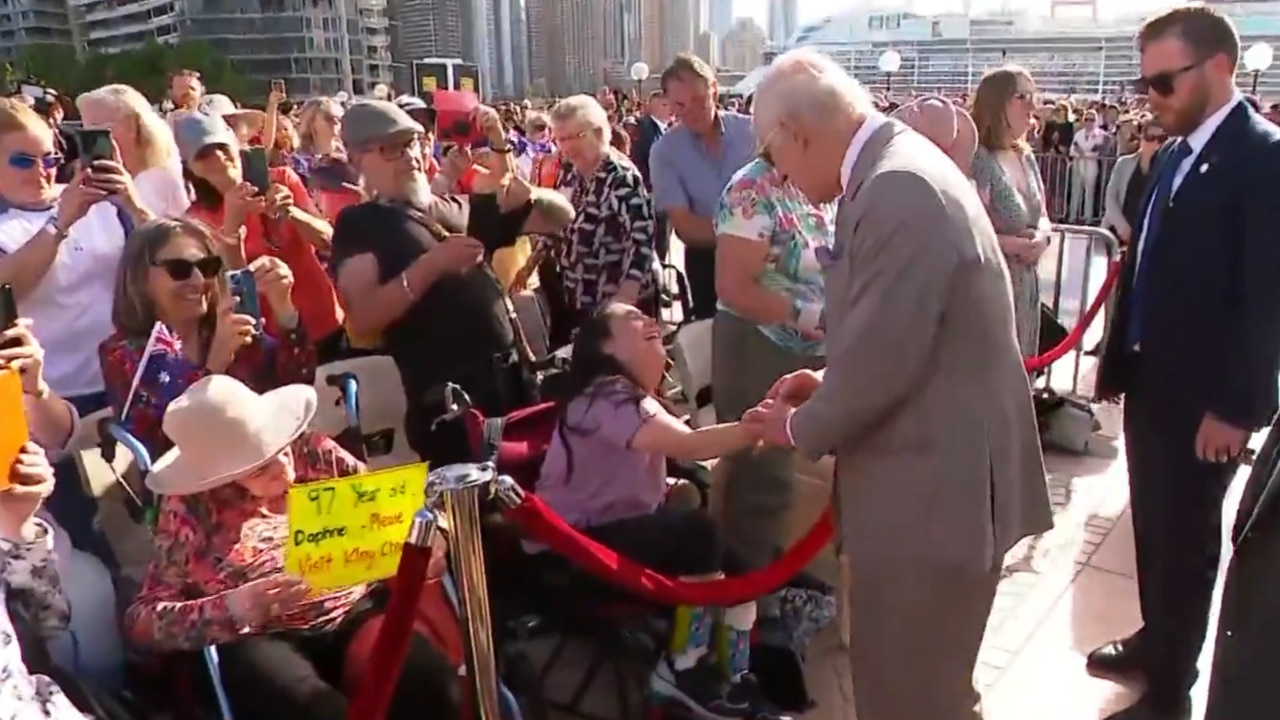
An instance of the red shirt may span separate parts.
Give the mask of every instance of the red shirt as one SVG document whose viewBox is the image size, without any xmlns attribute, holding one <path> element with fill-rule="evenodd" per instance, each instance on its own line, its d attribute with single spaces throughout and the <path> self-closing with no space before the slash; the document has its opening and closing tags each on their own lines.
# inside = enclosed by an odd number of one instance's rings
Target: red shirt
<svg viewBox="0 0 1280 720">
<path fill-rule="evenodd" d="M 308 336 L 314 342 L 321 342 L 342 328 L 344 314 L 335 289 L 312 244 L 302 237 L 292 222 L 271 220 L 260 215 L 252 215 L 246 219 L 243 245 L 247 260 L 251 262 L 264 255 L 272 255 L 284 261 L 294 274 L 293 301 Z M 282 185 L 289 189 L 298 208 L 318 217 L 323 217 L 313 203 L 302 181 L 291 168 L 277 167 L 269 170 L 271 183 Z M 189 215 L 216 228 L 223 227 L 223 207 L 212 210 L 192 205 Z M 274 318 L 266 318 L 268 330 L 274 330 Z"/>
</svg>

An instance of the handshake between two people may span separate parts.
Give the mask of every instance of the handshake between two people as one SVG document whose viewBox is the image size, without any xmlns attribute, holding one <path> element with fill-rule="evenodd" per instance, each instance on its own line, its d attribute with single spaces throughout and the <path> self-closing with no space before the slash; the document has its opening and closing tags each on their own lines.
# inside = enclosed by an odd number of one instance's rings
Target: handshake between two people
<svg viewBox="0 0 1280 720">
<path fill-rule="evenodd" d="M 760 404 L 744 413 L 740 424 L 748 435 L 765 445 L 791 448 L 795 445 L 790 430 L 790 419 L 796 408 L 809 400 L 822 382 L 822 372 L 806 369 L 784 375 L 774 383 Z"/>
</svg>

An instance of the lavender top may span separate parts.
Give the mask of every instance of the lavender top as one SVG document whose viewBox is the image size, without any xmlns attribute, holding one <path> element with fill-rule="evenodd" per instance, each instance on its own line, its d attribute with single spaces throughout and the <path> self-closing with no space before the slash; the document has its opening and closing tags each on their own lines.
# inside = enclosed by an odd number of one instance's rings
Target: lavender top
<svg viewBox="0 0 1280 720">
<path fill-rule="evenodd" d="M 627 380 L 604 380 L 586 394 L 571 401 L 565 409 L 565 421 L 556 430 L 541 469 L 537 492 L 541 499 L 568 522 L 577 527 L 590 527 L 654 512 L 664 500 L 666 488 L 666 461 L 663 456 L 633 449 L 632 440 L 643 424 L 663 410 L 654 398 L 644 395 Z"/>
</svg>

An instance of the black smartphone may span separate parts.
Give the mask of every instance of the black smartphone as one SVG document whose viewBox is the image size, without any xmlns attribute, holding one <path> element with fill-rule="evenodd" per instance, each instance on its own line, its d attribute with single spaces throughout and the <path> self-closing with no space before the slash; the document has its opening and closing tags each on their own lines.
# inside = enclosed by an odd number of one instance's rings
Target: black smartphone
<svg viewBox="0 0 1280 720">
<path fill-rule="evenodd" d="M 233 311 L 234 313 L 246 315 L 252 317 L 260 322 L 262 317 L 256 280 L 252 271 L 246 268 L 227 272 L 226 276 L 228 292 L 237 299 Z"/>
<path fill-rule="evenodd" d="M 269 163 L 266 149 L 262 147 L 252 147 L 242 152 L 243 174 L 243 180 L 254 186 L 260 193 L 264 193 L 270 188 Z"/>
<path fill-rule="evenodd" d="M 272 92 L 283 94 L 286 94 L 286 84 L 284 78 L 275 78 L 270 81 L 270 87 Z"/>
<path fill-rule="evenodd" d="M 0 284 L 0 330 L 6 330 L 15 326 L 19 317 L 14 291 L 10 284 Z M 0 349 L 6 349 L 17 346 L 21 342 L 14 340 L 10 340 L 0 345 Z"/>
<path fill-rule="evenodd" d="M 88 165 L 96 161 L 114 160 L 114 148 L 110 131 L 103 129 L 79 129 L 76 135 L 81 164 Z"/>
</svg>

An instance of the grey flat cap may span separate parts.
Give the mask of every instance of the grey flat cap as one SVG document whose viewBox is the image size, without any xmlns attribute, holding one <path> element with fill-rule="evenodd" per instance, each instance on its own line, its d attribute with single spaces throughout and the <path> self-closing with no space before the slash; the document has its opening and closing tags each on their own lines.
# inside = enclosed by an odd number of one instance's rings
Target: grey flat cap
<svg viewBox="0 0 1280 720">
<path fill-rule="evenodd" d="M 414 133 L 419 134 L 424 132 L 423 127 L 409 116 L 407 112 L 391 102 L 378 100 L 364 100 L 351 105 L 346 111 L 342 119 L 341 132 L 342 143 L 349 149 L 356 150 L 367 148 L 395 135 Z"/>
</svg>

